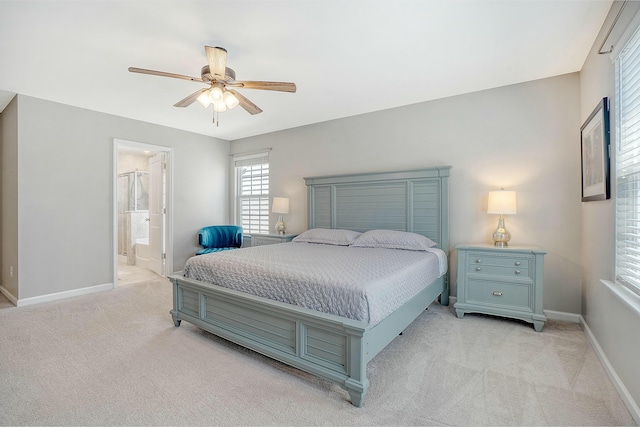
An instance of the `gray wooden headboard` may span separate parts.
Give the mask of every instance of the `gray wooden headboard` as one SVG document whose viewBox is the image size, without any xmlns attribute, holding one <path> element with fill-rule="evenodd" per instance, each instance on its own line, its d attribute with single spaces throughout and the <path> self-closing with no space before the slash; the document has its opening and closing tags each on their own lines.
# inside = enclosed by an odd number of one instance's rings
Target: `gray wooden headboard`
<svg viewBox="0 0 640 427">
<path fill-rule="evenodd" d="M 362 232 L 373 229 L 385 229 L 414 232 L 425 236 L 438 243 L 438 247 L 448 253 L 449 249 L 448 188 L 448 179 L 451 166 L 441 166 L 424 169 L 393 172 L 368 173 L 304 178 L 308 191 L 308 228 L 324 228 L 347 229 Z"/>
</svg>

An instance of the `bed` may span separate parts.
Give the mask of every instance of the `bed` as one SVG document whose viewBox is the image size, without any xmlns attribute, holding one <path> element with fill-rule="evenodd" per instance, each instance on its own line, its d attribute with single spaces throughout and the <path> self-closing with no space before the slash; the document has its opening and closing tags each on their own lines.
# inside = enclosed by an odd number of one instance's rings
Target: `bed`
<svg viewBox="0 0 640 427">
<path fill-rule="evenodd" d="M 361 311 L 366 314 L 320 311 L 311 304 L 278 301 L 244 288 L 243 279 L 236 279 L 236 289 L 220 286 L 212 279 L 195 274 L 189 260 L 190 278 L 181 273 L 170 276 L 173 286 L 173 308 L 171 312 L 175 326 L 184 320 L 218 336 L 302 370 L 338 383 L 348 391 L 352 404 L 361 408 L 369 385 L 366 373 L 367 363 L 407 327 L 433 302 L 440 298 L 440 304 L 448 305 L 448 274 L 440 271 L 433 280 L 401 298 L 400 304 L 372 314 L 369 307 Z M 362 233 L 374 230 L 390 230 L 415 233 L 435 242 L 434 253 L 439 249 L 446 257 L 449 246 L 448 221 L 448 180 L 450 165 L 411 171 L 371 173 L 306 178 L 308 213 L 307 228 Z M 230 269 L 229 277 L 233 277 L 233 266 L 257 249 L 263 258 L 277 259 L 290 258 L 304 246 L 312 251 L 325 250 L 324 246 L 306 242 L 294 242 L 228 252 L 225 257 L 238 258 L 228 262 Z M 336 245 L 337 251 L 386 251 L 409 252 L 396 249 L 356 248 Z M 256 280 L 271 284 L 278 283 L 267 274 Z M 285 265 L 280 269 L 285 271 L 296 270 Z M 306 292 L 298 292 L 298 297 L 305 298 Z M 329 255 L 315 253 L 319 259 Z M 373 286 L 367 277 L 365 286 Z M 303 274 L 293 271 L 289 274 Z M 242 262 L 255 262 L 248 259 Z"/>
</svg>

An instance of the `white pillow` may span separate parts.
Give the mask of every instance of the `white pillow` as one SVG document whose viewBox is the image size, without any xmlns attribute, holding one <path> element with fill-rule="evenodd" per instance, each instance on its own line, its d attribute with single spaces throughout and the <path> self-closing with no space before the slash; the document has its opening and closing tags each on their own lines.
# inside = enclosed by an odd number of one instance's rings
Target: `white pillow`
<svg viewBox="0 0 640 427">
<path fill-rule="evenodd" d="M 370 230 L 359 236 L 351 246 L 356 247 L 384 248 L 401 249 L 419 251 L 424 251 L 438 244 L 423 235 L 410 232 L 387 230 Z"/>
<path fill-rule="evenodd" d="M 358 236 L 363 233 L 349 230 L 337 229 L 328 229 L 316 228 L 305 231 L 296 237 L 291 241 L 296 242 L 316 243 L 332 245 L 347 246 L 353 243 Z"/>
</svg>

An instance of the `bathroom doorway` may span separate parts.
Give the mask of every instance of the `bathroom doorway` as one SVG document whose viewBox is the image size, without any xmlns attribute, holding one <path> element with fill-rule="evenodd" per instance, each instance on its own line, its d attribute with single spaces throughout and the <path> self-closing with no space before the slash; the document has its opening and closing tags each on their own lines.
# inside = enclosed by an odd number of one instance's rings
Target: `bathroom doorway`
<svg viewBox="0 0 640 427">
<path fill-rule="evenodd" d="M 172 271 L 171 192 L 171 148 L 117 139 L 114 142 L 114 243 L 115 251 L 114 274 L 114 287 L 121 285 L 156 279 L 165 276 Z"/>
</svg>

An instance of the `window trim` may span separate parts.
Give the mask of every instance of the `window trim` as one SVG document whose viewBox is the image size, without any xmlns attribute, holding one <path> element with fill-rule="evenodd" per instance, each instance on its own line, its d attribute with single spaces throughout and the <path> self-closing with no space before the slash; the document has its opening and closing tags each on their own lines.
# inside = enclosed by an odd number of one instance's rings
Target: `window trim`
<svg viewBox="0 0 640 427">
<path fill-rule="evenodd" d="M 640 274 L 640 265 L 633 269 L 626 269 L 621 265 L 625 259 L 630 259 L 633 263 L 633 257 L 627 253 L 621 254 L 622 250 L 619 246 L 619 236 L 623 227 L 629 224 L 619 222 L 620 212 L 628 212 L 640 214 L 640 208 L 623 209 L 631 204 L 622 198 L 631 193 L 633 195 L 634 189 L 622 188 L 623 182 L 627 178 L 637 175 L 640 164 L 638 156 L 634 156 L 633 152 L 640 149 L 640 139 L 636 138 L 632 140 L 633 146 L 623 152 L 621 148 L 627 141 L 623 141 L 622 122 L 624 113 L 626 119 L 627 107 L 623 108 L 623 99 L 627 94 L 622 94 L 622 75 L 631 71 L 637 77 L 630 83 L 631 88 L 640 83 L 640 65 L 637 61 L 640 57 L 640 22 L 637 14 L 632 25 L 626 31 L 615 58 L 615 120 L 613 140 L 615 144 L 614 155 L 610 156 L 614 161 L 613 174 L 615 181 L 614 214 L 614 224 L 615 242 L 614 253 L 615 257 L 614 268 L 615 285 L 629 292 L 615 292 L 611 282 L 604 283 L 619 297 L 625 301 L 630 298 L 629 302 L 640 298 L 640 280 L 634 281 L 624 280 L 622 276 L 630 277 L 635 273 Z M 628 59 L 636 61 L 636 65 L 630 70 L 623 68 L 623 60 L 630 49 L 634 50 Z M 634 107 L 631 116 L 640 112 L 640 107 Z M 640 243 L 632 242 L 632 248 L 640 248 Z M 634 192 L 640 196 L 640 189 Z M 634 41 L 634 46 L 629 45 L 630 41 Z M 630 270 L 630 274 L 620 274 Z M 623 239 L 623 243 L 632 239 Z M 631 298 L 629 293 L 636 297 Z"/>
<path fill-rule="evenodd" d="M 230 171 L 230 208 L 230 216 L 233 220 L 234 224 L 243 226 L 242 215 L 241 199 L 239 194 L 241 187 L 241 177 L 239 171 L 240 167 L 253 164 L 269 164 L 270 168 L 269 154 L 272 148 L 263 149 L 231 154 Z M 265 234 L 264 232 L 260 233 L 256 233 L 249 230 L 243 230 L 246 235 L 257 234 Z M 268 206 L 270 199 L 271 187 L 269 182 L 269 190 L 266 196 L 268 200 L 267 205 Z M 270 223 L 267 226 L 267 234 L 269 229 Z"/>
<path fill-rule="evenodd" d="M 618 282 L 614 282 L 607 280 L 601 279 L 600 282 L 607 287 L 610 291 L 616 297 L 623 303 L 629 307 L 634 313 L 640 316 L 640 296 L 634 292 L 625 285 Z"/>
</svg>

